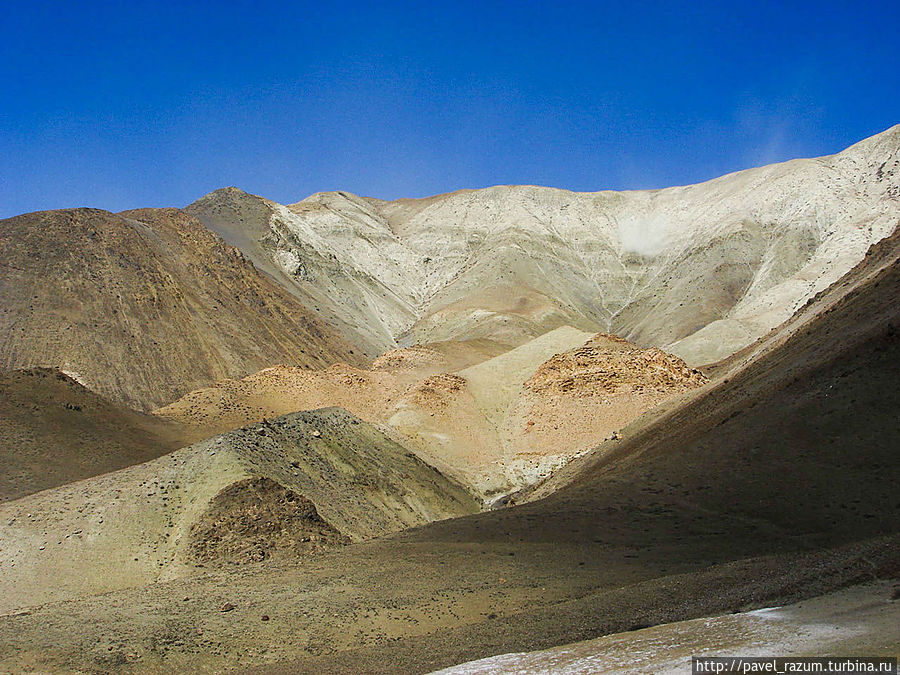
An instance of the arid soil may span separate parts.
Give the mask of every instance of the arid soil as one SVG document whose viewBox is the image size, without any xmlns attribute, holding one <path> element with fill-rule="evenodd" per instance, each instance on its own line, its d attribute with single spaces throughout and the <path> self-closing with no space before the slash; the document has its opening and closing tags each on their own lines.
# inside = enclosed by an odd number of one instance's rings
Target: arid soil
<svg viewBox="0 0 900 675">
<path fill-rule="evenodd" d="M 678 667 L 685 650 L 774 642 L 802 649 L 851 648 L 898 653 L 895 623 L 900 560 L 898 467 L 900 390 L 900 125 L 831 157 L 760 167 L 698 185 L 642 192 L 578 193 L 510 185 L 392 203 L 334 191 L 285 206 L 228 187 L 186 207 L 110 213 L 89 208 L 27 214 L 0 223 L 0 673 L 425 673 L 499 656 L 487 666 L 665 670 Z M 800 602 L 776 624 L 766 608 Z M 869 632 L 847 633 L 857 619 Z"/>
<path fill-rule="evenodd" d="M 0 612 L 197 574 L 214 555 L 226 562 L 241 553 L 294 557 L 351 541 L 366 541 L 443 518 L 463 516 L 478 511 L 479 503 L 469 492 L 372 427 L 339 408 L 288 415 L 204 441 L 154 460 L 0 505 Z M 320 546 L 289 546 L 287 540 L 300 531 Z M 242 530 L 247 549 L 232 538 Z M 288 515 L 303 515 L 303 522 L 293 524 Z M 315 515 L 302 505 L 301 498 L 312 504 Z M 270 523 L 253 522 L 264 516 L 276 519 Z"/>
<path fill-rule="evenodd" d="M 691 656 L 843 656 L 848 655 L 895 656 L 897 644 L 897 627 L 900 623 L 900 601 L 897 582 L 882 581 L 861 585 L 790 605 L 660 625 L 536 652 L 502 655 L 441 670 L 437 675 L 490 675 L 500 672 L 522 675 L 592 675 L 600 673 L 679 675 L 691 670 Z"/>
<path fill-rule="evenodd" d="M 154 413 L 207 436 L 285 413 L 328 406 L 343 407 L 367 421 L 385 426 L 429 462 L 468 484 L 489 501 L 534 482 L 568 460 L 616 434 L 637 417 L 661 403 L 706 383 L 706 376 L 659 350 L 641 349 L 623 339 L 605 335 L 595 336 L 565 326 L 491 358 L 483 358 L 483 352 L 471 353 L 472 345 L 458 345 L 450 357 L 448 343 L 391 350 L 375 361 L 370 371 L 337 363 L 322 372 L 282 366 L 269 368 L 237 381 L 230 379 L 191 393 Z M 446 372 L 451 366 L 478 361 L 454 372 Z"/>
</svg>

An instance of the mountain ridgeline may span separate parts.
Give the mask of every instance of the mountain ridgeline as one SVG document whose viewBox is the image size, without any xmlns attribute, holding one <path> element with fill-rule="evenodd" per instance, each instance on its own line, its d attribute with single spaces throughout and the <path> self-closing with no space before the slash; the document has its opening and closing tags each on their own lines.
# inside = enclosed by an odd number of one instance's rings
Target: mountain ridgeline
<svg viewBox="0 0 900 675">
<path fill-rule="evenodd" d="M 463 339 L 485 339 L 507 350 L 561 326 L 620 335 L 643 347 L 660 347 L 696 367 L 726 358 L 789 318 L 796 310 L 859 262 L 870 245 L 892 232 L 900 216 L 900 125 L 833 156 L 792 161 L 735 173 L 702 184 L 649 191 L 579 193 L 531 186 L 503 186 L 390 202 L 338 192 L 320 193 L 286 206 L 231 188 L 217 190 L 183 209 L 144 209 L 117 214 L 85 208 L 27 214 L 0 221 L 0 368 L 56 367 L 91 389 L 119 403 L 145 410 L 170 402 L 191 390 L 280 363 L 318 368 L 340 361 L 360 365 L 397 346 Z"/>
<path fill-rule="evenodd" d="M 619 334 L 641 345 L 663 348 L 695 366 L 723 359 L 790 317 L 806 300 L 827 287 L 862 259 L 868 247 L 891 232 L 897 223 L 900 194 L 900 125 L 833 156 L 792 161 L 734 173 L 699 185 L 647 191 L 579 193 L 533 186 L 503 186 L 388 202 L 340 192 L 320 193 L 286 206 L 231 188 L 214 191 L 185 209 L 242 251 L 255 265 L 278 280 L 314 312 L 342 330 L 363 352 L 373 356 L 399 344 L 475 337 L 492 339 L 514 346 L 564 324 L 587 331 Z"/>
<path fill-rule="evenodd" d="M 867 581 L 866 619 L 853 624 L 855 643 L 896 655 L 900 604 L 883 581 L 900 575 L 900 532 L 897 519 L 900 282 L 900 132 L 899 125 L 833 156 L 795 161 L 735 173 L 698 185 L 649 191 L 579 193 L 529 186 L 504 186 L 391 202 L 330 191 L 287 206 L 231 188 L 218 190 L 181 209 L 145 209 L 116 213 L 84 208 L 32 213 L 0 221 L 0 640 L 0 672 L 93 672 L 422 673 L 487 656 L 552 647 L 620 632 L 618 654 L 651 635 L 652 652 L 687 654 L 682 639 L 656 640 L 644 627 L 718 615 L 687 625 L 699 649 L 712 653 L 733 643 L 710 629 L 755 609 L 797 602 Z"/>
</svg>

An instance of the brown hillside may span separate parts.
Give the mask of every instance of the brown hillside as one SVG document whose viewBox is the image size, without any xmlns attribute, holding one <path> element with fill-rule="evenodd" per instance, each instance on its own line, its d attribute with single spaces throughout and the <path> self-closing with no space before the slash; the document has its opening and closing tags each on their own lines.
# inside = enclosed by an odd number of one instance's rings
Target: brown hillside
<svg viewBox="0 0 900 675">
<path fill-rule="evenodd" d="M 191 390 L 226 377 L 242 376 L 278 362 L 321 368 L 336 360 L 356 361 L 348 345 L 310 314 L 292 295 L 256 270 L 237 249 L 229 246 L 193 218 L 176 209 L 145 209 L 114 214 L 94 208 L 31 213 L 0 221 L 0 367 L 12 369 L 40 366 L 60 368 L 89 388 L 113 400 L 145 410 L 170 401 Z"/>
<path fill-rule="evenodd" d="M 678 391 L 704 384 L 709 380 L 701 373 L 687 366 L 681 359 L 654 348 L 642 349 L 622 338 L 607 334 L 598 334 L 583 346 L 555 356 L 543 364 L 531 379 L 525 382 L 525 388 L 536 394 L 563 394 L 569 392 L 578 397 L 594 396 L 619 393 L 625 390 L 639 393 L 647 390 L 660 391 Z"/>
<path fill-rule="evenodd" d="M 160 417 L 183 423 L 206 437 L 290 412 L 333 406 L 345 408 L 366 421 L 389 426 L 426 460 L 446 470 L 490 499 L 526 485 L 599 442 L 663 402 L 704 384 L 708 380 L 681 360 L 656 349 L 642 349 L 625 340 L 601 334 L 594 336 L 565 327 L 505 353 L 470 366 L 473 345 L 460 345 L 454 350 L 449 343 L 391 350 L 375 361 L 370 371 L 337 363 L 321 371 L 280 366 L 268 368 L 240 380 L 225 380 L 193 392 L 155 411 Z M 453 373 L 445 369 L 460 362 L 468 366 Z"/>
</svg>

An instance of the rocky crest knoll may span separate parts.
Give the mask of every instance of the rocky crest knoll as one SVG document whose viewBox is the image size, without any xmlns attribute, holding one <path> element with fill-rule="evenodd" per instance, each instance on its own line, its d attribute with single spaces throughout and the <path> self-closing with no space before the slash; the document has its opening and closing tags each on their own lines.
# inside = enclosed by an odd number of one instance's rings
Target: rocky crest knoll
<svg viewBox="0 0 900 675">
<path fill-rule="evenodd" d="M 189 394 L 154 413 L 207 436 L 297 410 L 339 406 L 396 434 L 398 440 L 435 466 L 460 480 L 489 502 L 510 491 L 524 488 L 575 456 L 615 434 L 640 415 L 707 382 L 707 378 L 681 360 L 654 348 L 642 349 L 620 338 L 602 334 L 593 336 L 570 327 L 561 327 L 514 349 L 456 370 L 437 348 L 419 346 L 388 352 L 367 370 L 336 363 L 323 371 L 280 366 L 268 368 L 240 380 L 227 380 Z"/>
<path fill-rule="evenodd" d="M 96 593 L 193 575 L 197 565 L 245 563 L 271 556 L 295 559 L 326 548 L 373 539 L 440 519 L 475 513 L 480 505 L 463 486 L 431 467 L 373 426 L 338 408 L 291 414 L 214 437 L 149 461 L 0 504 L 0 565 L 0 613 L 21 606 L 77 597 L 89 587 Z M 53 583 L 31 584 L 34 579 L 53 579 Z M 292 542 L 295 535 L 311 541 Z"/>
<path fill-rule="evenodd" d="M 641 349 L 621 338 L 606 334 L 598 334 L 583 346 L 557 355 L 545 362 L 523 386 L 532 393 L 546 395 L 569 395 L 579 397 L 615 394 L 627 389 L 633 392 L 656 391 L 674 392 L 703 385 L 710 380 L 699 371 L 688 367 L 684 361 L 655 348 Z"/>
</svg>

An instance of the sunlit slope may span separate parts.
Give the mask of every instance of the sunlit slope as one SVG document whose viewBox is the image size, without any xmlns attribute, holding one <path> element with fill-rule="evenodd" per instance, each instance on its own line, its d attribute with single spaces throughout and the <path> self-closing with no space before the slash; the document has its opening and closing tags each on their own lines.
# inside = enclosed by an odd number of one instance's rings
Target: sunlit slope
<svg viewBox="0 0 900 675">
<path fill-rule="evenodd" d="M 319 193 L 288 207 L 230 188 L 210 193 L 186 209 L 248 254 L 251 260 L 293 291 L 313 311 L 338 326 L 363 350 L 376 353 L 400 344 L 475 337 L 492 339 L 514 346 L 566 324 L 588 332 L 608 332 L 679 355 L 692 365 L 711 363 L 732 354 L 790 317 L 809 297 L 824 289 L 861 260 L 868 247 L 893 230 L 900 213 L 900 127 L 894 127 L 835 155 L 750 169 L 696 185 L 648 191 L 578 193 L 534 186 L 502 186 L 389 202 L 339 192 Z"/>
<path fill-rule="evenodd" d="M 338 409 L 293 414 L 214 438 L 154 460 L 0 505 L 0 564 L 5 572 L 0 577 L 1 611 L 191 575 L 224 559 L 246 565 L 272 557 L 295 560 L 315 551 L 317 547 L 296 547 L 309 533 L 298 531 L 296 502 L 309 502 L 302 527 L 316 526 L 316 537 L 333 546 L 369 539 L 439 519 L 475 512 L 479 504 L 460 486 L 426 464 L 373 427 Z M 227 541 L 233 528 L 246 541 Z M 261 519 L 262 531 L 247 526 Z M 235 549 L 245 555 L 235 559 Z"/>
<path fill-rule="evenodd" d="M 606 335 L 592 335 L 566 325 L 488 359 L 476 351 L 479 362 L 457 370 L 449 369 L 460 362 L 459 353 L 448 359 L 442 352 L 450 343 L 393 350 L 376 360 L 370 370 L 338 364 L 321 371 L 282 366 L 269 368 L 239 380 L 226 380 L 187 395 L 154 413 L 206 436 L 290 412 L 329 406 L 343 407 L 366 421 L 385 425 L 405 444 L 434 465 L 459 478 L 489 502 L 535 482 L 576 455 L 581 454 L 659 404 L 703 384 L 707 379 L 676 358 L 657 350 L 643 350 L 622 339 Z"/>
<path fill-rule="evenodd" d="M 605 444 L 544 485 L 557 490 L 544 499 L 509 508 L 442 521 L 376 541 L 340 547 L 292 565 L 269 565 L 171 581 L 33 609 L 0 622 L 0 663 L 9 668 L 28 662 L 37 670 L 96 669 L 124 672 L 249 668 L 268 673 L 426 672 L 492 655 L 546 648 L 642 627 L 792 602 L 874 578 L 893 578 L 900 570 L 896 493 L 898 435 L 896 369 L 899 356 L 897 296 L 900 286 L 895 237 L 878 247 L 851 276 L 806 308 L 815 313 L 738 362 L 724 378 L 688 394 L 684 407 L 631 424 L 621 440 Z"/>
</svg>

